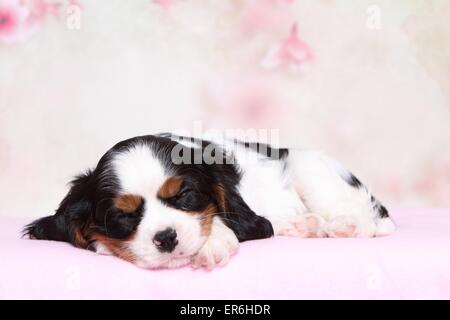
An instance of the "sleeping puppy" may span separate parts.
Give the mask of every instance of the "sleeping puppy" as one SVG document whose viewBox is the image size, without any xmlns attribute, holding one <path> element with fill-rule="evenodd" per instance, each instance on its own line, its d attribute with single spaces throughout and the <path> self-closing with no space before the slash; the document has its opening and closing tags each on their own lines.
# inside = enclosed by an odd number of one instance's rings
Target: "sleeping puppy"
<svg viewBox="0 0 450 320">
<path fill-rule="evenodd" d="M 247 143 L 217 135 L 205 140 L 165 134 L 136 137 L 122 141 L 106 152 L 95 168 L 80 175 L 72 181 L 70 190 L 54 214 L 37 220 L 25 227 L 24 234 L 33 239 L 42 239 L 68 242 L 78 247 L 116 256 L 145 268 L 174 268 L 192 263 L 193 267 L 212 267 L 225 264 L 237 250 L 239 242 L 267 238 L 277 235 L 301 237 L 370 237 L 388 235 L 396 229 L 386 209 L 357 178 L 335 161 L 317 152 L 304 150 L 280 149 L 259 143 Z"/>
</svg>

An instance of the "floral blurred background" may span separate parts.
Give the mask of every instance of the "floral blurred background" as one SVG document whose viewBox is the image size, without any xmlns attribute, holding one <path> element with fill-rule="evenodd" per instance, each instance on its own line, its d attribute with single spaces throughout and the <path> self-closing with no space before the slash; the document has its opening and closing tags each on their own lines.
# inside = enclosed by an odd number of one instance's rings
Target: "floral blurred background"
<svg viewBox="0 0 450 320">
<path fill-rule="evenodd" d="M 119 140 L 133 136 L 180 129 L 191 130 L 200 123 L 205 128 L 278 128 L 282 145 L 320 149 L 332 155 L 350 168 L 390 207 L 450 207 L 450 1 L 444 0 L 150 0 L 121 1 L 117 0 L 0 0 L 0 215 L 17 216 L 39 216 L 51 213 L 67 190 L 67 183 L 74 174 L 94 165 L 101 155 Z"/>
</svg>

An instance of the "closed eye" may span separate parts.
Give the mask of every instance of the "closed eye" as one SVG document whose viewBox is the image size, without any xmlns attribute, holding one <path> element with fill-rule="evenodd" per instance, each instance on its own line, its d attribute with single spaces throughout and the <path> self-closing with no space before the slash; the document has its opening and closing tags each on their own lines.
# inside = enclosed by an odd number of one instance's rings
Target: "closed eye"
<svg viewBox="0 0 450 320">
<path fill-rule="evenodd" d="M 193 191 L 194 193 L 194 190 L 189 188 L 184 188 L 186 189 L 181 190 L 176 196 L 177 199 L 182 198 L 192 193 Z"/>
<path fill-rule="evenodd" d="M 158 199 L 167 205 L 177 209 L 190 212 L 199 211 L 205 208 L 209 204 L 210 200 L 207 195 L 203 194 L 195 185 L 191 184 L 186 184 L 184 183 L 178 192 L 172 196 L 168 197 L 161 196 L 161 193 L 158 194 Z M 167 195 L 167 191 L 166 193 L 163 195 Z"/>
</svg>

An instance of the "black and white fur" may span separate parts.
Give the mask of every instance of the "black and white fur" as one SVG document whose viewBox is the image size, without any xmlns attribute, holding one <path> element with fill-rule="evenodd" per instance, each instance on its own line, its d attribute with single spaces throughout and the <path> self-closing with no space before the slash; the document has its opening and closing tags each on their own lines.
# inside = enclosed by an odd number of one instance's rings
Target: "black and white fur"
<svg viewBox="0 0 450 320">
<path fill-rule="evenodd" d="M 281 235 L 304 237 L 373 237 L 391 234 L 395 227 L 385 208 L 354 175 L 332 159 L 316 151 L 273 148 L 263 144 L 242 142 L 217 135 L 201 139 L 191 139 L 169 134 L 160 134 L 132 138 L 118 143 L 101 158 L 96 168 L 77 177 L 54 215 L 36 220 L 25 228 L 25 234 L 31 238 L 63 241 L 104 254 L 113 254 L 144 268 L 172 268 L 190 264 L 195 267 L 212 267 L 225 264 L 237 250 L 239 242 Z M 221 159 L 220 163 L 212 163 L 202 158 L 200 163 L 174 163 L 173 158 L 175 148 L 180 155 L 195 157 L 206 152 Z M 130 212 L 117 207 L 116 197 L 127 194 L 136 196 L 141 202 Z M 181 181 L 175 194 L 167 198 L 160 197 L 161 187 L 172 177 L 179 177 Z"/>
</svg>

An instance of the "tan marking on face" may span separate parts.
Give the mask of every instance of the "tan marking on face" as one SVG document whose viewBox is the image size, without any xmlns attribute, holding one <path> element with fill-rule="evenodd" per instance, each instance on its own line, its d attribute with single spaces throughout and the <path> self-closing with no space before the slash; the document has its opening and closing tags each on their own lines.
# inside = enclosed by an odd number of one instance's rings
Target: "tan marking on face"
<svg viewBox="0 0 450 320">
<path fill-rule="evenodd" d="M 96 234 L 92 236 L 92 240 L 97 241 L 101 243 L 114 255 L 122 259 L 132 263 L 135 263 L 137 259 L 134 253 L 130 249 L 127 244 L 127 243 L 133 239 L 135 233 L 134 233 L 126 239 L 122 240 L 109 238 L 109 237 L 100 234 Z"/>
<path fill-rule="evenodd" d="M 119 209 L 125 213 L 132 213 L 136 211 L 142 203 L 143 202 L 143 198 L 141 196 L 132 194 L 125 194 L 117 196 L 114 200 L 114 205 Z"/>
<path fill-rule="evenodd" d="M 225 194 L 224 187 L 220 184 L 215 184 L 213 187 L 213 192 L 214 192 L 219 210 L 224 211 L 228 210 L 226 208 Z"/>
<path fill-rule="evenodd" d="M 205 236 L 209 236 L 211 232 L 212 223 L 215 213 L 217 213 L 217 209 L 215 205 L 211 204 L 209 205 L 208 205 L 206 209 L 201 212 L 195 213 L 200 215 L 201 223 L 201 235 Z"/>
<path fill-rule="evenodd" d="M 213 204 L 209 204 L 206 209 L 201 212 L 196 212 L 193 214 L 199 214 L 201 218 L 201 233 L 204 237 L 210 235 L 211 231 L 212 223 L 214 216 L 221 212 L 226 211 L 225 190 L 221 184 L 217 184 L 213 186 L 213 191 L 215 195 L 217 206 Z"/>
<path fill-rule="evenodd" d="M 158 192 L 158 196 L 162 198 L 167 199 L 175 196 L 180 190 L 183 181 L 181 177 L 177 176 L 173 176 L 165 181 L 163 185 L 160 188 Z"/>
</svg>

